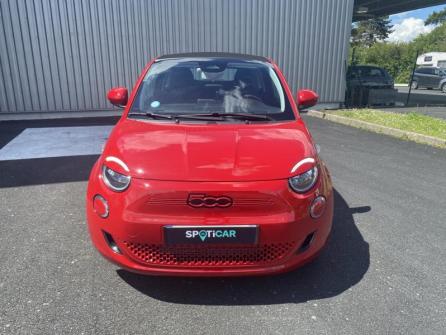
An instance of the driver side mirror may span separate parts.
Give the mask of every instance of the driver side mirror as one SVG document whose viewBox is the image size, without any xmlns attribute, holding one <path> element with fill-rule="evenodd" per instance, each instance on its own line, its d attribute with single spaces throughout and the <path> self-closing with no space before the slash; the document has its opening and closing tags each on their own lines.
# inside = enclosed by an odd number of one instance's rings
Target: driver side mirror
<svg viewBox="0 0 446 335">
<path fill-rule="evenodd" d="M 297 100 L 298 108 L 299 110 L 303 110 L 313 106 L 317 104 L 319 96 L 313 91 L 308 89 L 303 89 L 298 91 L 297 96 Z"/>
<path fill-rule="evenodd" d="M 107 95 L 108 100 L 114 105 L 121 108 L 125 107 L 128 101 L 128 92 L 127 88 L 121 87 L 116 87 L 111 89 L 110 89 Z"/>
</svg>

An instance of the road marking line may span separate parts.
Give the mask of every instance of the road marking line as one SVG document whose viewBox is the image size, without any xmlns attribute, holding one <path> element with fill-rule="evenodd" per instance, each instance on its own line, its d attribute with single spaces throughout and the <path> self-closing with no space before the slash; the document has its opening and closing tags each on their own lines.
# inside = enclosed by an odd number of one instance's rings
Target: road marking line
<svg viewBox="0 0 446 335">
<path fill-rule="evenodd" d="M 0 160 L 12 160 L 70 156 L 76 156 L 100 154 L 113 126 L 86 126 L 82 127 L 63 127 L 41 128 L 27 128 L 2 148 L 0 150 Z"/>
</svg>

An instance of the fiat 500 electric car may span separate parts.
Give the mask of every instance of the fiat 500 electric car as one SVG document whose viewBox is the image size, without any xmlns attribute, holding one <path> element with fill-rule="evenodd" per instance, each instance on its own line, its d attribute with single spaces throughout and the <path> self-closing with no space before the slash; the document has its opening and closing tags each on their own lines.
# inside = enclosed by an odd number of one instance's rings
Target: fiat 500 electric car
<svg viewBox="0 0 446 335">
<path fill-rule="evenodd" d="M 222 276 L 264 275 L 289 271 L 314 259 L 325 245 L 331 230 L 333 211 L 333 192 L 330 176 L 298 111 L 316 104 L 318 96 L 310 90 L 300 90 L 295 101 L 282 73 L 273 62 L 262 57 L 234 54 L 195 53 L 163 56 L 150 62 L 143 71 L 129 98 L 126 88 L 112 88 L 107 95 L 111 103 L 125 108 L 123 114 L 110 135 L 102 154 L 92 169 L 88 186 L 86 206 L 89 231 L 94 244 L 102 255 L 123 269 L 148 275 Z"/>
</svg>

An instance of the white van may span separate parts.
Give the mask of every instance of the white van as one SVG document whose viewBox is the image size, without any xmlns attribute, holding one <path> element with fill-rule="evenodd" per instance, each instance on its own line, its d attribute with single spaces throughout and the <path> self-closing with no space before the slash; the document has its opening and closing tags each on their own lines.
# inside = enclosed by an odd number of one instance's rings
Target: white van
<svg viewBox="0 0 446 335">
<path fill-rule="evenodd" d="M 442 68 L 446 68 L 446 52 L 431 52 L 420 55 L 417 59 L 417 65 L 420 66 L 430 66 Z"/>
</svg>

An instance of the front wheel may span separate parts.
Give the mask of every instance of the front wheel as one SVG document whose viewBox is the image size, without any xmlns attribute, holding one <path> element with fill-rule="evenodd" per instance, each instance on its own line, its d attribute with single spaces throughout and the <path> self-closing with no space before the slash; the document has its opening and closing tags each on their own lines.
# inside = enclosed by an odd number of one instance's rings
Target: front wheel
<svg viewBox="0 0 446 335">
<path fill-rule="evenodd" d="M 415 90 L 418 88 L 418 84 L 417 81 L 412 81 L 411 86 L 412 89 Z"/>
<path fill-rule="evenodd" d="M 446 83 L 443 83 L 441 87 L 441 91 L 444 93 L 446 93 Z"/>
</svg>

